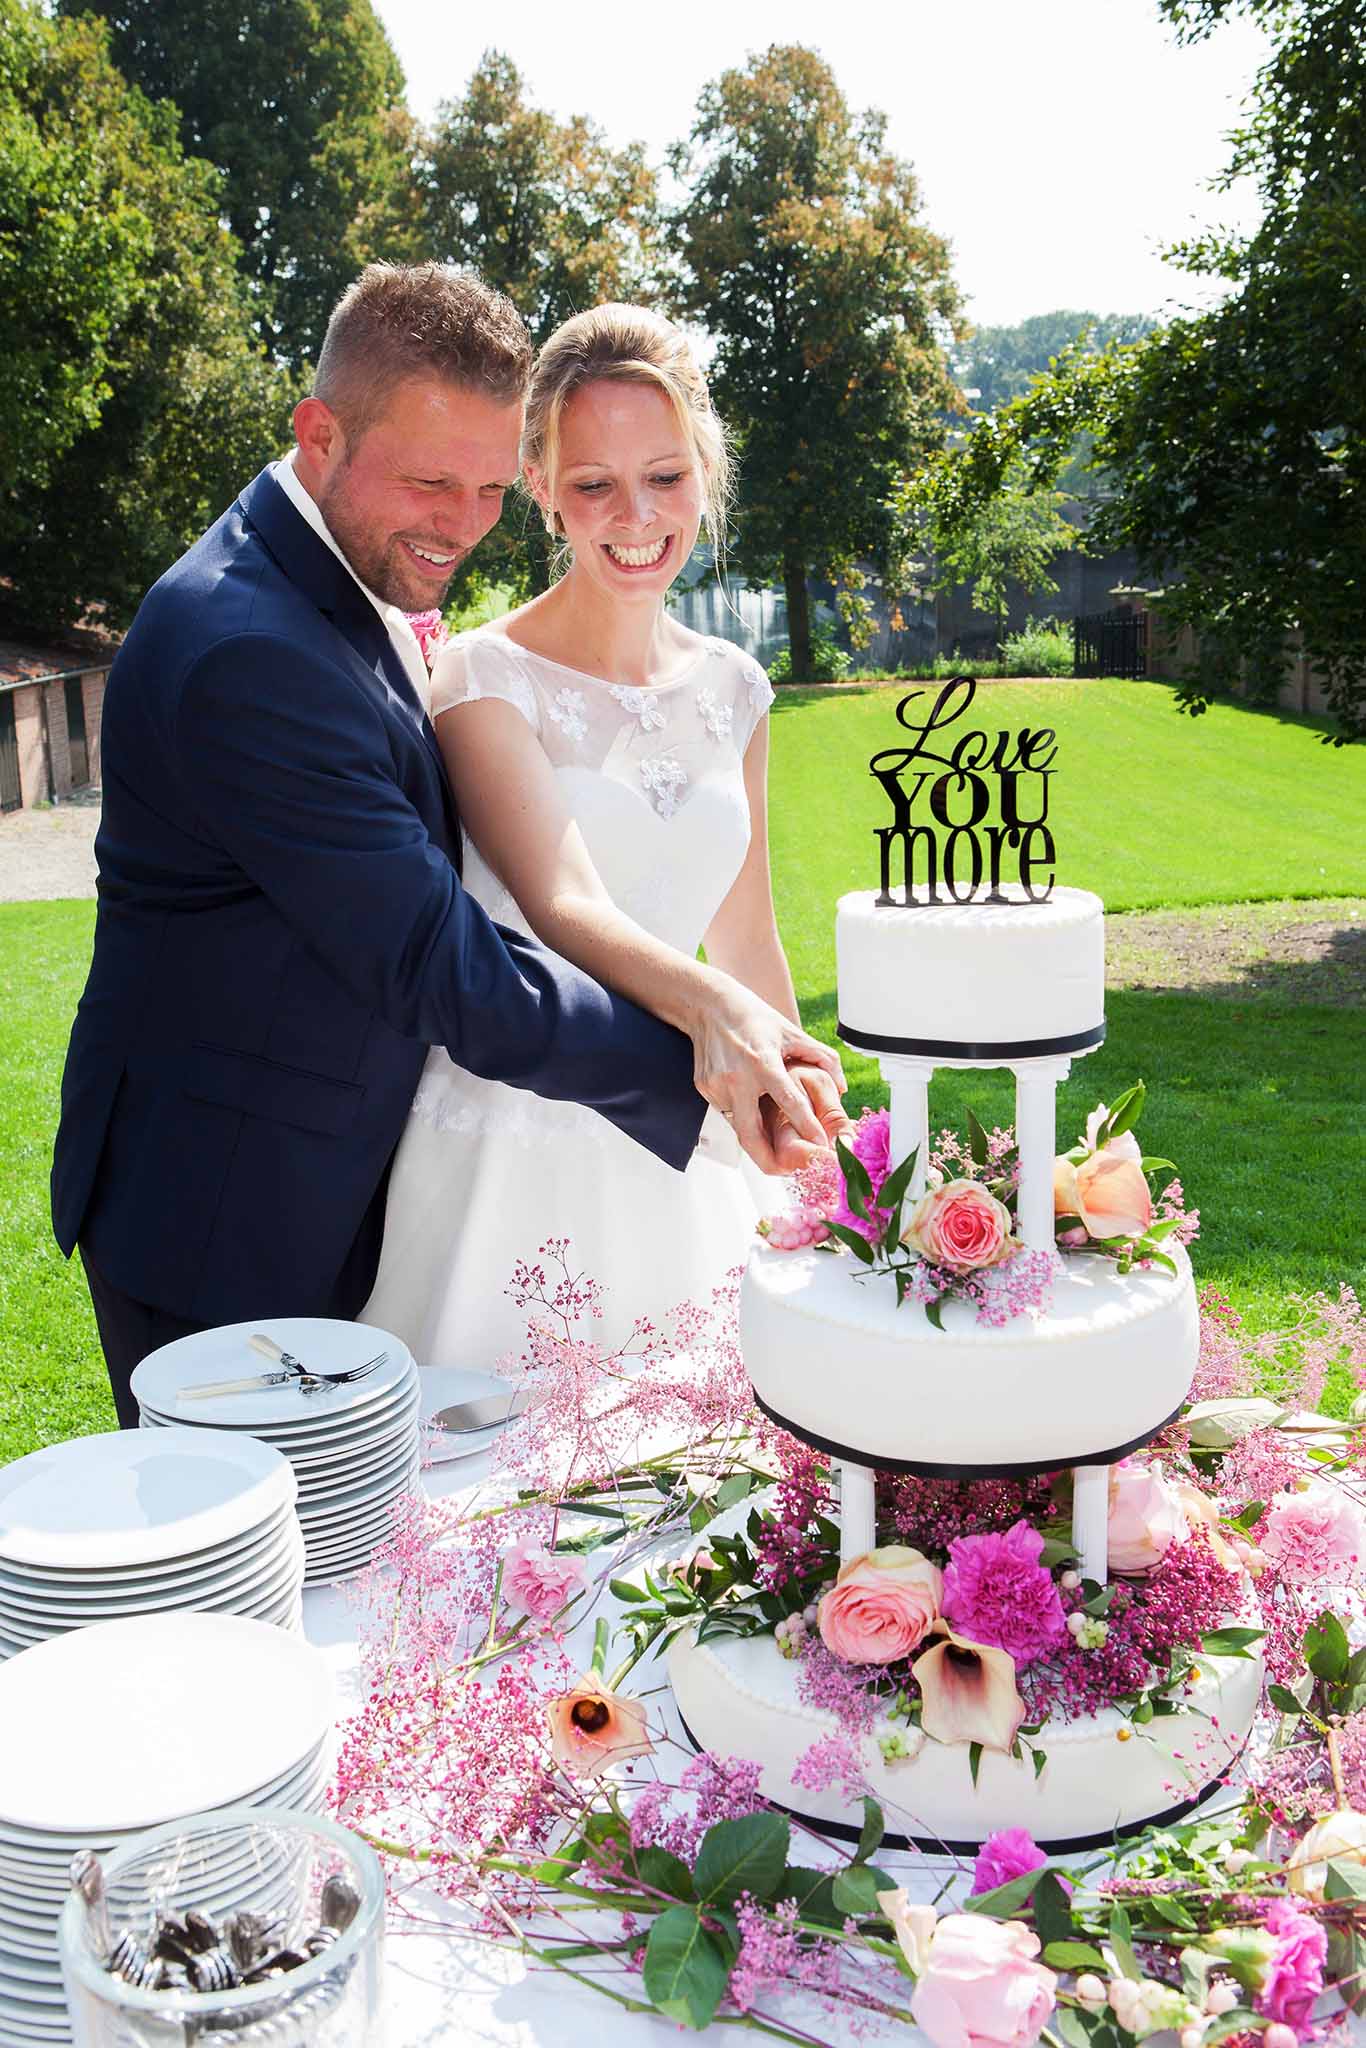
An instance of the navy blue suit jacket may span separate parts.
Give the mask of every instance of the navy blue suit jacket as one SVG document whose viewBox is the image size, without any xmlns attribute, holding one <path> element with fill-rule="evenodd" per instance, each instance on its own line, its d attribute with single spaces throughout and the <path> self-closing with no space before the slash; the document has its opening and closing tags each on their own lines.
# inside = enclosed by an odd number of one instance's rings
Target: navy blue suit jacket
<svg viewBox="0 0 1366 2048">
<path fill-rule="evenodd" d="M 473 1073 L 591 1106 L 675 1167 L 687 1163 L 704 1116 L 687 1039 L 529 940 L 494 925 L 460 885 L 459 827 L 433 733 L 375 607 L 266 471 L 149 593 L 112 668 L 103 708 L 103 815 L 97 842 L 99 894 L 93 961 L 68 1050 L 52 1179 L 54 1231 L 68 1256 L 78 1240 L 104 1278 L 133 1298 L 208 1324 L 276 1314 L 354 1315 L 372 1284 L 386 1176 L 430 1044 Z"/>
</svg>

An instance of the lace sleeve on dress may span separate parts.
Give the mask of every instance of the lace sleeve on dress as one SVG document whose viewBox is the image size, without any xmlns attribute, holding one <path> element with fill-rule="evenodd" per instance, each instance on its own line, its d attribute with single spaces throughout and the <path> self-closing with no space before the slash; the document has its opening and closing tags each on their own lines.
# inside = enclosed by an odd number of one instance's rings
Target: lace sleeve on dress
<svg viewBox="0 0 1366 2048">
<path fill-rule="evenodd" d="M 539 736 L 540 726 L 536 695 L 519 658 L 518 650 L 500 637 L 489 635 L 469 635 L 449 642 L 438 657 L 431 674 L 432 720 L 456 705 L 493 697 L 514 706 Z"/>
<path fill-rule="evenodd" d="M 747 655 L 740 657 L 740 687 L 737 694 L 736 715 L 736 744 L 742 755 L 761 720 L 767 713 L 774 700 L 774 691 L 765 671 L 758 661 Z"/>
</svg>

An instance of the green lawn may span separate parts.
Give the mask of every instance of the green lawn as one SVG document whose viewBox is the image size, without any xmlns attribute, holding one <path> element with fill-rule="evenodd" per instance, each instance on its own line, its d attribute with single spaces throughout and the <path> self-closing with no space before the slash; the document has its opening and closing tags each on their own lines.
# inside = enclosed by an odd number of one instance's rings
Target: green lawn
<svg viewBox="0 0 1366 2048">
<path fill-rule="evenodd" d="M 1260 1326 L 1275 1321 L 1288 1292 L 1361 1282 L 1362 1188 L 1366 1183 L 1366 1024 L 1359 1010 L 1294 1002 L 1292 976 L 1273 994 L 1248 998 L 1117 990 L 1110 995 L 1107 1044 L 1075 1067 L 1061 1094 L 1059 1137 L 1070 1138 L 1092 1103 L 1140 1076 L 1149 1086 L 1144 1148 L 1179 1161 L 1189 1200 L 1203 1212 L 1196 1265 Z M 1195 722 L 1175 715 L 1169 690 L 1152 684 L 1062 682 L 985 685 L 974 707 L 980 725 L 1052 724 L 1060 738 L 1053 807 L 1062 879 L 1096 888 L 1111 910 L 1213 902 L 1366 895 L 1366 751 L 1325 749 L 1313 724 L 1223 706 Z M 65 1041 L 88 958 L 93 905 L 65 903 L 0 907 L 0 1337 L 4 1338 L 0 1460 L 56 1438 L 113 1424 L 82 1275 L 63 1262 L 48 1232 L 47 1175 Z M 826 1038 L 834 1027 L 833 903 L 838 894 L 876 880 L 875 826 L 885 805 L 865 766 L 877 748 L 897 744 L 896 690 L 782 692 L 775 716 L 771 811 L 778 913 L 808 1024 Z M 987 1121 L 1010 1119 L 1009 1077 L 943 1073 L 933 1091 L 935 1113 L 952 1123 L 968 1099 Z M 875 1065 L 845 1053 L 855 1102 L 882 1101 Z"/>
</svg>

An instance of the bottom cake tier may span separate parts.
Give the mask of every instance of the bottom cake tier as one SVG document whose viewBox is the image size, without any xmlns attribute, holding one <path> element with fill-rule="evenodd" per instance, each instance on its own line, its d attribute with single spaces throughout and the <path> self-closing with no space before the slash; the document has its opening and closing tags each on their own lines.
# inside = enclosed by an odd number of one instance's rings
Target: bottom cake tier
<svg viewBox="0 0 1366 2048">
<path fill-rule="evenodd" d="M 1262 1683 L 1262 1660 L 1256 1656 L 1204 1658 L 1183 1692 L 1181 1709 L 1136 1726 L 1115 1708 L 1068 1722 L 1047 1722 L 1029 1740 L 1045 1761 L 982 1750 L 974 1785 L 968 1746 L 925 1740 L 915 1757 L 886 1762 L 874 1734 L 857 1746 L 867 1789 L 884 1808 L 890 1838 L 932 1850 L 972 1851 L 997 1830 L 1024 1828 L 1044 1850 L 1059 1854 L 1107 1845 L 1117 1836 L 1184 1816 L 1221 1785 L 1245 1746 L 1257 1711 Z M 677 1638 L 669 1654 L 669 1678 L 688 1737 L 697 1748 L 759 1764 L 764 1797 L 830 1832 L 859 1833 L 861 1805 L 835 1785 L 815 1792 L 793 1778 L 812 1746 L 847 1732 L 832 1713 L 813 1708 L 799 1697 L 797 1664 L 781 1656 L 772 1635 L 714 1637 L 699 1646 L 694 1629 Z"/>
</svg>

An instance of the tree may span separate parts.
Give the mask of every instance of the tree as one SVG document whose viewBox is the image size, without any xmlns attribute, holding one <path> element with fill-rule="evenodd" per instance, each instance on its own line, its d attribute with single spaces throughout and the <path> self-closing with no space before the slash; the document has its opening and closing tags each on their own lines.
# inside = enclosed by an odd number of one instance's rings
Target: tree
<svg viewBox="0 0 1366 2048">
<path fill-rule="evenodd" d="M 1273 42 L 1222 182 L 1249 172 L 1259 180 L 1264 209 L 1261 225 L 1245 239 L 1209 235 L 1174 252 L 1189 271 L 1223 277 L 1232 289 L 1222 305 L 1095 358 L 1069 350 L 1053 372 L 979 428 L 959 455 L 927 473 L 923 492 L 941 526 L 973 519 L 1021 461 L 1037 485 L 1051 489 L 1077 431 L 1089 428 L 1116 495 L 1096 507 L 1090 533 L 1097 548 L 1133 546 L 1145 579 L 1161 585 L 1160 608 L 1172 625 L 1193 627 L 1200 652 L 1178 689 L 1183 708 L 1199 713 L 1213 696 L 1237 689 L 1269 702 L 1283 679 L 1292 634 L 1324 677 L 1339 741 L 1366 736 L 1366 644 L 1360 629 L 1366 572 L 1366 40 L 1362 0 L 1161 0 L 1185 41 L 1205 35 L 1235 9 L 1255 15 Z"/>
<path fill-rule="evenodd" d="M 793 673 L 802 676 L 811 659 L 807 576 L 823 572 L 851 585 L 860 556 L 882 560 L 898 527 L 889 502 L 898 476 L 942 441 L 944 416 L 958 404 L 944 347 L 962 329 L 946 243 L 923 226 L 914 172 L 884 149 L 885 117 L 852 115 L 824 60 L 800 46 L 776 46 L 705 88 L 690 139 L 671 152 L 671 166 L 688 189 L 671 222 L 671 240 L 682 267 L 678 306 L 707 329 L 717 345 L 712 370 L 713 395 L 740 441 L 744 503 L 733 558 L 751 584 L 780 579 L 787 597 Z"/>
<path fill-rule="evenodd" d="M 402 69 L 369 0 L 197 0 L 192 8 L 166 4 L 165 0 L 58 0 L 60 11 L 73 16 L 94 11 L 108 19 L 113 60 L 126 77 L 153 99 L 174 101 L 185 153 L 207 159 L 222 170 L 226 222 L 243 250 L 243 270 L 256 288 L 256 310 L 262 334 L 278 354 L 295 365 L 316 356 L 329 311 L 358 268 L 352 238 L 357 215 L 406 176 L 412 130 L 404 118 Z"/>
<path fill-rule="evenodd" d="M 954 353 L 954 368 L 974 411 L 987 414 L 1026 392 L 1035 377 L 1047 371 L 1052 360 L 1070 345 L 1082 342 L 1096 352 L 1113 344 L 1131 344 L 1153 331 L 1158 323 L 1146 315 L 1098 315 L 1092 312 L 1061 309 L 1029 317 L 1016 325 L 978 326 Z"/>
<path fill-rule="evenodd" d="M 92 19 L 49 21 L 22 0 L 0 0 L 0 365 L 7 489 L 0 496 L 0 619 L 13 628 L 53 632 L 97 608 L 110 626 L 125 624 L 143 591 L 286 437 L 293 386 L 267 359 L 253 330 L 248 293 L 237 271 L 235 246 L 220 224 L 220 179 L 210 165 L 186 160 L 176 139 L 174 111 L 127 87 L 109 61 L 105 25 Z M 44 379 L 54 394 L 44 425 Z"/>
</svg>

